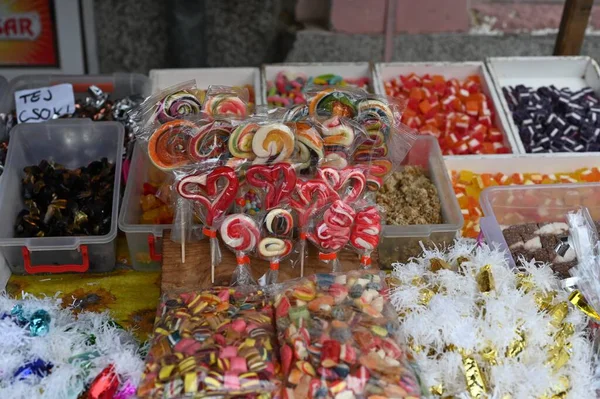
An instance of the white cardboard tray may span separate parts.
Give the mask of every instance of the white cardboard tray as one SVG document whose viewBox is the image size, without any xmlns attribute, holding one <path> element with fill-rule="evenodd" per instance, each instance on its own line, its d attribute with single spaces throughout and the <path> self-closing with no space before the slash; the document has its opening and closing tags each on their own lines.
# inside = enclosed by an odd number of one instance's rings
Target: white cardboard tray
<svg viewBox="0 0 600 399">
<path fill-rule="evenodd" d="M 573 172 L 578 169 L 583 168 L 600 167 L 600 153 L 554 153 L 552 154 L 514 154 L 498 155 L 493 158 L 480 156 L 463 156 L 445 157 L 446 168 L 450 171 L 470 170 L 476 173 L 502 173 L 506 174 L 519 173 L 530 173 L 535 172 L 545 174 L 564 172 Z"/>
<path fill-rule="evenodd" d="M 600 90 L 600 69 L 596 61 L 587 56 L 559 57 L 492 57 L 485 59 L 495 89 L 500 102 L 500 106 L 517 145 L 520 153 L 525 153 L 525 149 L 519 135 L 518 128 L 512 119 L 512 114 L 502 93 L 502 87 L 522 84 L 534 88 L 553 85 L 559 88 L 567 87 L 574 91 L 589 86 L 598 94 Z"/>
<path fill-rule="evenodd" d="M 495 109 L 494 123 L 502 132 L 504 136 L 504 145 L 510 148 L 514 154 L 523 152 L 517 144 L 502 108 L 497 92 L 494 87 L 491 77 L 483 62 L 425 62 L 405 63 L 399 62 L 397 63 L 377 63 L 374 68 L 375 82 L 375 89 L 377 94 L 386 95 L 384 83 L 401 75 L 406 75 L 412 73 L 419 75 L 441 75 L 448 79 L 454 78 L 463 80 L 472 75 L 479 75 L 481 79 L 483 92 L 490 98 Z M 491 157 L 495 158 L 500 155 L 484 155 L 485 158 Z M 451 158 L 456 156 L 445 156 L 445 158 Z M 472 157 L 476 155 L 470 155 L 467 157 Z"/>
<path fill-rule="evenodd" d="M 200 68 L 178 69 L 154 69 L 150 71 L 149 76 L 152 83 L 152 91 L 153 93 L 171 86 L 191 80 L 195 80 L 198 88 L 206 89 L 211 85 L 240 86 L 249 85 L 254 86 L 255 96 L 255 104 L 261 105 L 262 98 L 260 94 L 263 90 L 261 86 L 260 69 L 252 67 L 233 67 L 231 68 Z"/>
<path fill-rule="evenodd" d="M 291 73 L 300 73 L 309 77 L 313 77 L 325 74 L 335 74 L 339 75 L 343 78 L 356 79 L 366 77 L 370 79 L 369 87 L 369 91 L 374 92 L 374 78 L 372 65 L 368 62 L 342 62 L 338 63 L 291 63 L 267 64 L 262 66 L 261 71 L 262 88 L 261 93 L 263 104 L 267 104 L 267 81 L 273 81 L 279 72 L 284 71 Z"/>
</svg>

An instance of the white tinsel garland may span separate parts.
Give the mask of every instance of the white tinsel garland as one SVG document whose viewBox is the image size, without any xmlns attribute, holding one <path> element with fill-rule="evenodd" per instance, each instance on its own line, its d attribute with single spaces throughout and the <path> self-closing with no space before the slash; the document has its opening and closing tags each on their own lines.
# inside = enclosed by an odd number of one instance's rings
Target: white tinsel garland
<svg viewBox="0 0 600 399">
<path fill-rule="evenodd" d="M 80 312 L 76 317 L 69 309 L 62 309 L 60 299 L 52 298 L 39 299 L 26 293 L 23 300 L 16 300 L 0 294 L 0 398 L 23 399 L 41 398 L 56 399 L 76 399 L 103 369 L 112 364 L 119 377 L 120 386 L 128 382 L 130 386 L 137 387 L 144 366 L 139 351 L 139 347 L 131 335 L 111 322 L 107 313 Z M 21 304 L 25 316 L 41 309 L 47 311 L 50 316 L 50 331 L 44 336 L 32 336 L 28 329 L 18 325 L 10 315 L 11 311 L 17 304 Z M 37 359 L 52 363 L 53 367 L 48 375 L 41 377 L 35 376 L 22 379 L 14 377 L 20 367 Z M 75 355 L 97 352 L 86 366 L 82 359 L 68 361 Z"/>
<path fill-rule="evenodd" d="M 567 317 L 552 316 L 554 307 L 566 306 L 568 294 L 560 289 L 559 281 L 547 265 L 525 264 L 520 275 L 513 273 L 508 267 L 503 254 L 484 245 L 479 247 L 471 240 L 460 239 L 448 250 L 426 250 L 423 256 L 412 260 L 406 264 L 395 264 L 393 273 L 397 287 L 392 289 L 390 297 L 400 316 L 402 334 L 421 371 L 422 385 L 436 397 L 453 396 L 459 398 L 487 397 L 500 399 L 535 398 L 594 398 L 598 382 L 594 379 L 592 346 L 587 336 L 587 317 L 569 305 Z M 477 363 L 485 380 L 486 395 L 476 396 L 469 392 L 463 362 L 467 355 Z M 482 291 L 481 283 L 487 282 L 485 272 L 488 268 L 492 277 L 491 289 Z M 552 353 L 566 357 L 562 349 L 568 353 L 568 360 L 560 367 Z M 573 328 L 561 346 L 558 334 L 566 331 L 571 324 Z M 433 259 L 435 272 L 430 269 Z M 567 396 L 557 396 L 565 392 Z"/>
</svg>

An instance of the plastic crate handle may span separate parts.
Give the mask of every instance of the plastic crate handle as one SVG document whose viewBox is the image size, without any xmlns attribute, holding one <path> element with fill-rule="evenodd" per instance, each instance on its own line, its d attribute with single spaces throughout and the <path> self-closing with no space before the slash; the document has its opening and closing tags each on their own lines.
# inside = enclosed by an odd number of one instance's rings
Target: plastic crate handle
<svg viewBox="0 0 600 399">
<path fill-rule="evenodd" d="M 24 266 L 25 270 L 28 274 L 47 273 L 59 273 L 72 272 L 83 273 L 88 271 L 89 267 L 89 262 L 88 249 L 87 245 L 81 245 L 79 250 L 82 256 L 82 264 L 53 265 L 41 265 L 33 266 L 31 263 L 31 254 L 28 248 L 24 246 L 21 248 L 24 261 Z"/>
<path fill-rule="evenodd" d="M 152 261 L 162 261 L 162 253 L 157 253 L 156 250 L 156 240 L 157 240 L 153 234 L 149 234 L 148 237 L 149 254 Z"/>
</svg>

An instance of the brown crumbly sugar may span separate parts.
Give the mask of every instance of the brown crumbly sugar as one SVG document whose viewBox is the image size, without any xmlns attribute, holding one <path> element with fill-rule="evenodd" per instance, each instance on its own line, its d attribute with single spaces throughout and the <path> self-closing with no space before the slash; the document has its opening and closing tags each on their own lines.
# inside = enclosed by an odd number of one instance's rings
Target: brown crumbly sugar
<svg viewBox="0 0 600 399">
<path fill-rule="evenodd" d="M 426 171 L 422 167 L 416 166 L 406 166 L 403 170 L 392 174 L 381 189 L 377 192 L 377 203 L 385 208 L 386 214 L 386 224 L 391 225 L 407 225 L 442 224 L 441 205 L 436 187 L 427 175 Z"/>
</svg>

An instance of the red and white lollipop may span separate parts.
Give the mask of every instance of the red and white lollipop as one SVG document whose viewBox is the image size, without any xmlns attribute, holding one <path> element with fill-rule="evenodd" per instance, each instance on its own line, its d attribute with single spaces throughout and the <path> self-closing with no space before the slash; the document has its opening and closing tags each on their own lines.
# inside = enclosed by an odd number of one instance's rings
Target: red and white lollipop
<svg viewBox="0 0 600 399">
<path fill-rule="evenodd" d="M 221 237 L 226 246 L 232 250 L 236 254 L 237 266 L 232 277 L 232 282 L 237 283 L 234 285 L 245 285 L 253 282 L 252 276 L 248 266 L 250 262 L 248 254 L 255 250 L 260 239 L 260 232 L 258 224 L 254 219 L 245 214 L 233 214 L 226 217 L 221 225 L 220 230 Z"/>
<path fill-rule="evenodd" d="M 328 262 L 332 261 L 332 270 L 335 272 L 339 271 L 339 261 L 336 254 L 348 243 L 356 214 L 352 207 L 341 200 L 335 200 L 328 209 L 325 210 L 322 221 L 315 224 L 313 229 L 309 231 L 308 238 L 319 250 L 319 258 L 323 261 Z"/>
<path fill-rule="evenodd" d="M 350 237 L 350 242 L 353 248 L 361 255 L 360 261 L 362 268 L 369 268 L 371 264 L 371 254 L 379 243 L 382 229 L 381 224 L 381 215 L 377 206 L 370 206 L 358 212 L 357 212 L 351 232 Z"/>
</svg>

